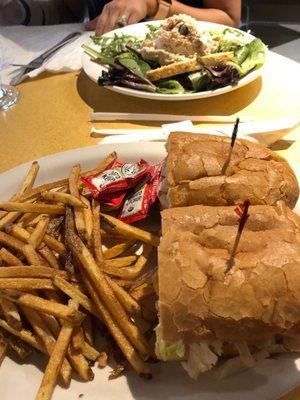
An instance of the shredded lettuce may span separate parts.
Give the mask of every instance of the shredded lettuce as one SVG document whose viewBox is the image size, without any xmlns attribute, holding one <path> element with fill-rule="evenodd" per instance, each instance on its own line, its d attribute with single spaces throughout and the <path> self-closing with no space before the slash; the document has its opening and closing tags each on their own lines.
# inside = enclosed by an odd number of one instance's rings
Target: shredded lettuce
<svg viewBox="0 0 300 400">
<path fill-rule="evenodd" d="M 189 352 L 187 361 L 182 363 L 183 368 L 184 368 L 192 379 L 198 379 L 199 374 L 207 371 L 213 368 L 216 364 L 218 360 L 218 356 L 210 349 L 207 342 L 204 341 L 198 344 L 194 343 L 189 347 Z"/>
<path fill-rule="evenodd" d="M 162 339 L 161 334 L 161 329 L 160 325 L 158 325 L 155 330 L 156 330 L 156 338 L 155 351 L 158 358 L 164 361 L 181 359 L 184 357 L 185 353 L 185 346 L 181 340 L 180 341 L 172 342 L 168 342 Z"/>
</svg>

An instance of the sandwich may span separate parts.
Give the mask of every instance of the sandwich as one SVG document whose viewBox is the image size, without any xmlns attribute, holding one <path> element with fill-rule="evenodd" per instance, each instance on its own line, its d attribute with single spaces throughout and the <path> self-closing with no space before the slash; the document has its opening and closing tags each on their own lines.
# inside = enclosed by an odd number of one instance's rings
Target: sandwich
<svg viewBox="0 0 300 400">
<path fill-rule="evenodd" d="M 230 148 L 230 138 L 219 136 L 175 132 L 170 134 L 167 143 L 167 157 L 164 168 L 163 179 L 160 190 L 160 200 L 163 208 L 188 206 L 200 204 L 215 206 L 222 206 L 239 204 L 249 198 L 251 205 L 275 205 L 277 201 L 283 200 L 289 208 L 294 208 L 299 195 L 299 189 L 296 177 L 286 160 L 271 150 L 260 144 L 241 139 L 236 139 L 226 171 L 223 167 L 227 161 Z"/>
<path fill-rule="evenodd" d="M 228 262 L 237 233 L 239 224 L 236 206 L 227 206 L 213 207 L 204 205 L 169 209 L 162 211 L 162 237 L 158 252 L 158 294 L 159 324 L 157 330 L 156 352 L 158 358 L 164 361 L 181 360 L 184 367 L 192 378 L 197 378 L 199 374 L 219 365 L 224 357 L 238 355 L 238 359 L 248 366 L 253 365 L 258 355 L 263 353 L 265 357 L 272 353 L 283 352 L 300 351 L 300 218 L 281 201 L 275 206 L 255 205 L 249 207 L 249 215 L 235 253 L 233 267 L 228 271 Z"/>
</svg>

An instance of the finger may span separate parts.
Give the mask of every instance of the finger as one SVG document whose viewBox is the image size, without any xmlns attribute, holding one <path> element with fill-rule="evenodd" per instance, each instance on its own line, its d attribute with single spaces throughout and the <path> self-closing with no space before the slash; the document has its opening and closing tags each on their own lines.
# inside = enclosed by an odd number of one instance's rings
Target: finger
<svg viewBox="0 0 300 400">
<path fill-rule="evenodd" d="M 108 32 L 114 29 L 118 28 L 118 19 L 124 16 L 127 20 L 126 14 L 124 12 L 117 9 L 118 10 L 114 10 L 114 11 L 111 15 L 110 19 L 107 24 L 105 28 L 106 28 L 106 32 Z"/>
<path fill-rule="evenodd" d="M 139 14 L 135 12 L 134 12 L 130 14 L 130 17 L 129 15 L 127 22 L 128 20 L 128 25 L 134 24 L 138 22 L 140 22 L 141 19 Z"/>
<path fill-rule="evenodd" d="M 87 31 L 91 31 L 95 30 L 97 25 L 98 17 L 97 17 L 92 20 L 86 23 L 85 28 Z"/>
<path fill-rule="evenodd" d="M 105 33 L 105 28 L 107 23 L 108 23 L 110 16 L 110 8 L 106 6 L 105 6 L 100 16 L 99 16 L 96 28 L 96 33 L 97 35 L 101 35 Z"/>
</svg>

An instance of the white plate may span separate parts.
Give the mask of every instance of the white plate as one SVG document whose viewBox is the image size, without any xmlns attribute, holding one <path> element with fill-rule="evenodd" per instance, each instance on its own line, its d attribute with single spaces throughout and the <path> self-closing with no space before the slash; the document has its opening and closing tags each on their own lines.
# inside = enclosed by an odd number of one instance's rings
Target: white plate
<svg viewBox="0 0 300 400">
<path fill-rule="evenodd" d="M 82 400 L 130 400 L 134 399 L 145 400 L 180 400 L 272 400 L 276 399 L 300 383 L 300 361 L 296 355 L 290 354 L 263 361 L 254 368 L 233 377 L 222 380 L 218 380 L 212 373 L 203 375 L 196 383 L 189 378 L 178 363 L 162 363 L 153 365 L 154 377 L 152 381 L 146 381 L 139 379 L 133 371 L 116 380 L 108 381 L 109 368 L 102 370 L 94 368 L 95 380 L 86 384 L 73 379 L 70 389 L 66 390 L 58 386 L 55 390 L 53 400 L 77 400 L 82 393 Z M 123 160 L 134 161 L 142 157 L 150 162 L 158 162 L 165 154 L 164 144 L 160 143 L 147 143 L 147 147 L 139 144 L 124 144 L 95 146 L 68 151 L 40 159 L 41 170 L 37 182 L 39 184 L 66 177 L 74 164 L 81 163 L 83 169 L 88 169 L 92 167 L 111 151 L 116 150 Z M 0 369 L 1 400 L 33 400 L 39 386 L 46 360 L 43 355 L 34 354 L 28 362 L 23 365 L 19 365 L 9 358 L 5 359 Z M 27 163 L 0 175 L 0 200 L 7 200 L 21 183 L 31 163 Z"/>
<path fill-rule="evenodd" d="M 198 99 L 215 96 L 232 91 L 253 81 L 261 75 L 263 66 L 260 68 L 250 73 L 243 78 L 234 86 L 229 85 L 219 89 L 194 93 L 180 94 L 166 94 L 152 93 L 116 86 L 105 86 L 109 89 L 119 93 L 131 96 L 155 100 L 162 100 L 173 101 Z M 151 21 L 127 26 L 113 31 L 106 34 L 106 36 L 111 36 L 115 34 L 125 34 L 134 35 L 141 38 L 144 38 L 147 32 L 147 25 L 150 23 L 154 25 L 160 25 L 161 21 Z M 96 63 L 91 60 L 90 56 L 83 52 L 82 59 L 82 66 L 87 75 L 96 83 L 103 70 L 107 70 L 107 68 Z M 198 22 L 200 30 L 209 30 L 216 29 L 221 30 L 227 28 L 225 25 L 207 22 L 202 22 Z M 252 40 L 256 37 L 245 32 L 240 31 L 246 38 L 248 42 Z M 93 47 L 93 42 L 87 44 Z"/>
</svg>

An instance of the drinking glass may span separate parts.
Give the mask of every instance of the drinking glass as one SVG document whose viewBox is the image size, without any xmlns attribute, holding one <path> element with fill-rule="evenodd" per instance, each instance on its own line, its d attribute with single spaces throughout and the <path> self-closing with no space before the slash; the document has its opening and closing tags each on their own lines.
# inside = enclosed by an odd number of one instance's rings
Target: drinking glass
<svg viewBox="0 0 300 400">
<path fill-rule="evenodd" d="M 19 90 L 14 87 L 13 86 L 2 83 L 2 79 L 1 77 L 3 69 L 3 62 L 2 51 L 0 47 L 0 111 L 6 110 L 12 106 L 18 101 L 19 97 Z"/>
</svg>

